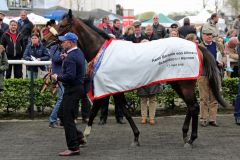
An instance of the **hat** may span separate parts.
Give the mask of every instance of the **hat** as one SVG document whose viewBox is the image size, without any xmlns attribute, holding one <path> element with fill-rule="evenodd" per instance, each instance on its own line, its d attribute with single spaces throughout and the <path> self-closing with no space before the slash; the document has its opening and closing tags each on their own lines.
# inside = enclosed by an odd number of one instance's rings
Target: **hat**
<svg viewBox="0 0 240 160">
<path fill-rule="evenodd" d="M 202 31 L 203 34 L 213 34 L 215 32 L 210 28 L 203 28 Z"/>
<path fill-rule="evenodd" d="M 4 17 L 6 15 L 2 12 L 0 12 L 0 15 L 1 13 Z"/>
<path fill-rule="evenodd" d="M 60 36 L 57 38 L 61 41 L 70 41 L 75 43 L 75 41 L 76 43 L 78 39 L 77 35 L 71 32 L 66 33 L 64 36 Z"/>
<path fill-rule="evenodd" d="M 172 23 L 170 27 L 173 28 L 177 28 L 178 26 L 178 24 L 174 23 L 173 24 Z"/>
<path fill-rule="evenodd" d="M 135 21 L 133 24 L 134 27 L 138 27 L 141 26 L 141 22 L 139 21 Z"/>
</svg>

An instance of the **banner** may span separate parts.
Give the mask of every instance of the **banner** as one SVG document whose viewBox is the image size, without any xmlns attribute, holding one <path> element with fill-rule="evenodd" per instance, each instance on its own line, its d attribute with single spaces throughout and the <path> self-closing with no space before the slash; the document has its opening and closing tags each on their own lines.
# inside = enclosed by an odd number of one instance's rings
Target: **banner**
<svg viewBox="0 0 240 160">
<path fill-rule="evenodd" d="M 162 82 L 181 80 L 190 80 L 197 79 L 201 73 L 201 65 L 200 56 L 197 50 L 196 44 L 190 41 L 175 37 L 163 39 L 142 43 L 133 43 L 128 41 L 114 40 L 109 44 L 107 48 L 104 48 L 105 51 L 101 53 L 100 58 L 97 62 L 97 68 L 94 68 L 94 75 L 93 79 L 94 87 L 94 99 L 98 99 L 105 96 L 111 95 L 116 93 L 129 91 L 137 88 Z"/>
</svg>

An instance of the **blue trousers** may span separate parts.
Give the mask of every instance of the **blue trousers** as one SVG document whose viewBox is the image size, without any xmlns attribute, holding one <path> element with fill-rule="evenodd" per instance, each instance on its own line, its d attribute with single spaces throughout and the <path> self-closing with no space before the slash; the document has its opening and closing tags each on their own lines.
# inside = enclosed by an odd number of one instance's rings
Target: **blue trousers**
<svg viewBox="0 0 240 160">
<path fill-rule="evenodd" d="M 57 90 L 57 100 L 55 105 L 53 109 L 49 118 L 49 122 L 52 123 L 56 123 L 57 121 L 57 114 L 63 98 L 64 88 L 61 82 L 59 82 L 59 86 Z"/>
</svg>

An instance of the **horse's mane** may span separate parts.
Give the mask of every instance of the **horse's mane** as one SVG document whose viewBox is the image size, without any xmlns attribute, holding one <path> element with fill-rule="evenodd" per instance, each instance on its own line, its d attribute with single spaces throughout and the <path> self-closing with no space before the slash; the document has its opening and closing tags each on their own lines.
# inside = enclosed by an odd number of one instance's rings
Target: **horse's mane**
<svg viewBox="0 0 240 160">
<path fill-rule="evenodd" d="M 105 39 L 110 39 L 111 37 L 101 29 L 100 29 L 93 24 L 94 20 L 95 19 L 91 17 L 88 19 L 84 19 L 78 18 L 82 21 L 88 26 L 95 31 L 101 36 Z"/>
<path fill-rule="evenodd" d="M 94 19 L 93 17 L 89 17 L 89 19 L 85 19 L 77 18 L 81 21 L 85 23 L 83 24 L 85 24 L 89 27 L 95 31 L 101 36 L 105 39 L 109 39 L 108 40 L 112 38 L 111 36 L 110 36 L 101 29 L 100 29 L 93 24 L 94 20 Z M 67 13 L 62 16 L 62 20 L 67 17 L 68 18 L 72 19 L 73 18 L 72 15 L 73 17 L 71 10 L 69 15 L 69 13 Z"/>
</svg>

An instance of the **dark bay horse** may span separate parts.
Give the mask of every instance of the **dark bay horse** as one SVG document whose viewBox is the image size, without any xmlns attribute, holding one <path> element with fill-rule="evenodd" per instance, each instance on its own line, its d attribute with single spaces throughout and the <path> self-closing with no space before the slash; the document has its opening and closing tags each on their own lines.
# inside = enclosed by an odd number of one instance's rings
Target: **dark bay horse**
<svg viewBox="0 0 240 160">
<path fill-rule="evenodd" d="M 69 9 L 69 13 L 63 17 L 59 24 L 55 27 L 56 31 L 52 33 L 47 34 L 44 38 L 46 46 L 50 46 L 58 42 L 58 36 L 64 34 L 68 32 L 73 32 L 78 36 L 78 40 L 79 46 L 83 52 L 87 61 L 90 62 L 94 58 L 105 41 L 112 38 L 104 32 L 93 25 L 90 20 L 82 20 L 77 18 L 72 15 L 72 11 Z M 198 123 L 199 105 L 195 94 L 196 84 L 196 80 L 179 80 L 177 81 L 168 82 L 181 98 L 183 99 L 187 106 L 187 111 L 186 115 L 182 129 L 185 146 L 191 146 L 197 137 L 198 131 Z M 219 86 L 220 80 L 219 74 L 215 60 L 205 48 L 199 46 L 198 49 L 201 54 L 203 64 L 202 66 L 208 78 L 210 86 L 213 92 L 216 99 L 222 106 L 227 107 L 228 105 L 223 99 L 220 94 Z M 122 107 L 125 116 L 129 123 L 134 133 L 134 141 L 133 145 L 139 145 L 139 131 L 132 118 L 126 106 L 126 100 L 123 93 L 114 95 L 115 103 Z M 93 121 L 96 116 L 99 109 L 102 103 L 101 99 L 94 101 L 89 120 L 88 125 L 84 131 L 85 136 L 89 135 Z M 191 134 L 188 138 L 188 132 L 191 120 L 192 120 L 192 129 Z"/>
</svg>

